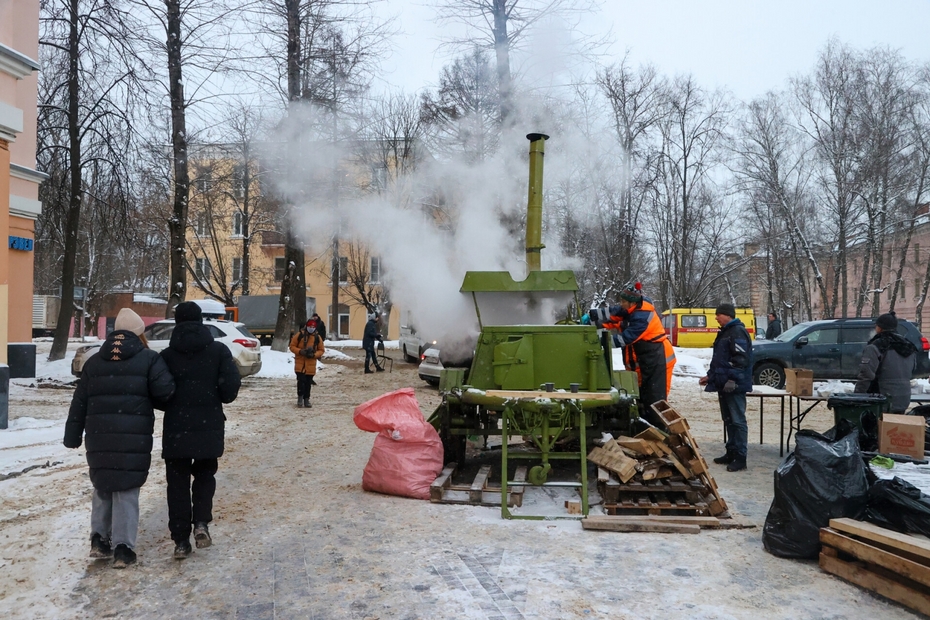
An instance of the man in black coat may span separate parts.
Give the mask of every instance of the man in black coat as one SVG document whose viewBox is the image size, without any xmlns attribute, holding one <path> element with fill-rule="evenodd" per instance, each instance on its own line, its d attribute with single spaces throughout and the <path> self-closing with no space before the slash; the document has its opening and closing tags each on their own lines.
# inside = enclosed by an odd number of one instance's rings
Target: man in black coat
<svg viewBox="0 0 930 620">
<path fill-rule="evenodd" d="M 175 389 L 175 382 L 161 356 L 148 348 L 143 336 L 144 322 L 132 309 L 123 308 L 116 319 L 113 332 L 109 334 L 97 353 L 86 361 L 74 394 L 66 423 L 63 444 L 69 448 L 79 448 L 82 443 L 82 435 L 86 435 L 86 457 L 94 490 L 91 515 L 91 558 L 109 558 L 115 546 L 114 568 L 123 568 L 137 559 L 134 551 L 138 529 L 139 510 L 138 505 L 140 487 L 145 483 L 151 462 L 155 416 L 152 402 L 169 399 Z"/>
<path fill-rule="evenodd" d="M 368 314 L 368 319 L 363 334 L 362 347 L 366 354 L 364 374 L 375 372 L 370 369 L 369 362 L 373 363 L 377 372 L 381 372 L 385 369 L 378 364 L 375 348 L 375 341 L 383 342 L 383 338 L 380 332 L 380 316 L 373 312 Z"/>
<path fill-rule="evenodd" d="M 196 546 L 201 549 L 213 544 L 207 526 L 212 520 L 212 508 L 218 459 L 224 452 L 224 422 L 223 404 L 233 402 L 239 393 L 241 378 L 228 348 L 220 342 L 215 342 L 209 330 L 203 323 L 201 308 L 193 302 L 183 302 L 177 306 L 175 313 L 175 327 L 168 347 L 161 354 L 176 381 L 174 397 L 165 404 L 162 457 L 166 465 L 169 529 L 176 544 L 173 557 L 184 560 L 191 553 L 190 536 L 193 529 Z"/>
<path fill-rule="evenodd" d="M 768 314 L 768 325 L 765 334 L 765 340 L 773 340 L 782 333 L 781 321 L 773 311 Z"/>
</svg>

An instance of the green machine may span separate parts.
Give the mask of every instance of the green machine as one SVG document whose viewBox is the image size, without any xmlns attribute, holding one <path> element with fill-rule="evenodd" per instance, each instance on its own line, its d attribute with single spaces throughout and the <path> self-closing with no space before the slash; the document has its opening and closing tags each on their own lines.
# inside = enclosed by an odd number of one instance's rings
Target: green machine
<svg viewBox="0 0 930 620">
<path fill-rule="evenodd" d="M 573 303 L 578 307 L 576 278 L 571 270 L 540 271 L 543 156 L 546 134 L 530 134 L 530 174 L 526 241 L 527 279 L 516 282 L 508 272 L 467 272 L 460 291 L 472 296 L 480 329 L 469 368 L 444 368 L 439 384 L 443 400 L 430 419 L 443 440 L 446 462 L 464 463 L 467 437 L 501 436 L 501 469 L 502 517 L 507 518 L 540 519 L 545 517 L 512 515 L 508 507 L 508 487 L 522 485 L 579 487 L 583 516 L 588 514 L 586 456 L 592 439 L 601 437 L 603 432 L 627 432 L 638 417 L 638 385 L 635 372 L 613 370 L 611 337 L 592 326 L 573 322 L 555 324 L 555 318 Z M 548 481 L 554 460 L 576 461 L 581 474 L 573 481 Z M 526 480 L 509 480 L 509 460 L 532 462 Z M 511 436 L 526 436 L 532 449 L 510 451 L 507 438 Z"/>
</svg>

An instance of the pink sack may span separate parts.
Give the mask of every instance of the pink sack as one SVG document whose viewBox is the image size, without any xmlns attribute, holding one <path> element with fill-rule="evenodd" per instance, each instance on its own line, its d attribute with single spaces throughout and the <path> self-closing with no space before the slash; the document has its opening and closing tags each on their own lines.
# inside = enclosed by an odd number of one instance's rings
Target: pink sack
<svg viewBox="0 0 930 620">
<path fill-rule="evenodd" d="M 437 432 L 423 417 L 412 388 L 403 388 L 374 398 L 356 407 L 354 414 L 354 421 L 359 429 L 377 433 L 369 460 L 364 470 L 362 482 L 364 490 L 420 499 L 429 499 L 429 487 L 442 470 L 444 453 L 441 440 Z"/>
</svg>

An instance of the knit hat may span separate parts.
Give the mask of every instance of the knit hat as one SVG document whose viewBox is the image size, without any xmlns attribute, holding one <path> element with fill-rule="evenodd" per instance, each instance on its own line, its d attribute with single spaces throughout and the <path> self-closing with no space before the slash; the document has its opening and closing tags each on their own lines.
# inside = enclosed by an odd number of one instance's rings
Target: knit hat
<svg viewBox="0 0 930 620">
<path fill-rule="evenodd" d="M 883 314 L 876 319 L 876 326 L 880 328 L 884 331 L 896 331 L 898 322 L 894 311 L 889 313 Z"/>
<path fill-rule="evenodd" d="M 313 319 L 309 319 L 306 323 L 305 325 L 308 330 L 311 331 L 315 330 L 317 326 L 317 322 Z"/>
<path fill-rule="evenodd" d="M 122 330 L 129 331 L 137 335 L 141 335 L 145 328 L 145 324 L 139 315 L 129 308 L 122 308 L 117 315 L 114 325 L 114 330 Z"/>
<path fill-rule="evenodd" d="M 202 323 L 202 311 L 199 305 L 190 301 L 179 303 L 175 310 L 175 323 L 186 322 L 195 322 Z"/>
<path fill-rule="evenodd" d="M 736 314 L 734 305 L 729 303 L 720 303 L 717 307 L 714 314 L 722 314 L 730 317 L 735 318 Z"/>
<path fill-rule="evenodd" d="M 632 288 L 624 290 L 620 294 L 621 299 L 632 303 L 636 303 L 642 300 L 642 285 L 640 282 L 636 282 Z"/>
<path fill-rule="evenodd" d="M 368 320 L 374 320 L 376 319 L 378 315 L 376 313 L 372 312 L 367 315 Z"/>
</svg>

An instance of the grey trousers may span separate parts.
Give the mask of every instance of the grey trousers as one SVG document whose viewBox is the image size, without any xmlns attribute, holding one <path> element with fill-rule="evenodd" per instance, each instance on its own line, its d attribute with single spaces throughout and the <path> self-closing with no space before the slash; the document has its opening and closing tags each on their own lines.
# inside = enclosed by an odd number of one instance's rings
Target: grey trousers
<svg viewBox="0 0 930 620">
<path fill-rule="evenodd" d="M 120 544 L 125 544 L 131 549 L 135 548 L 138 530 L 139 518 L 139 501 L 140 487 L 123 491 L 113 492 L 94 490 L 92 502 L 91 523 L 92 534 L 96 533 L 105 539 L 109 539 L 113 548 Z"/>
</svg>

